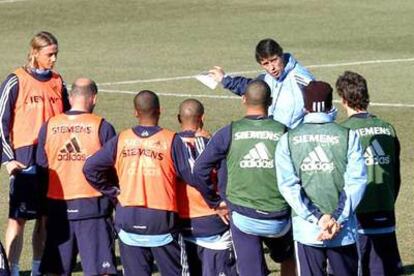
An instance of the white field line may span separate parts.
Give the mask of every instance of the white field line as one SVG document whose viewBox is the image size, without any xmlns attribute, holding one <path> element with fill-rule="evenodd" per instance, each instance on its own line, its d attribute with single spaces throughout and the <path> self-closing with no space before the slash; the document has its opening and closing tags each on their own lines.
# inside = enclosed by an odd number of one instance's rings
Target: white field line
<svg viewBox="0 0 414 276">
<path fill-rule="evenodd" d="M 379 64 L 384 63 L 408 62 L 413 62 L 414 58 L 407 58 L 403 59 L 399 59 L 377 60 L 373 60 L 352 62 L 338 63 L 327 64 L 305 65 L 305 67 L 310 68 L 326 68 L 346 66 L 359 65 Z M 181 80 L 194 79 L 196 75 L 190 75 L 188 76 L 181 76 L 161 78 L 147 79 L 142 79 L 125 81 L 111 82 L 107 82 L 98 84 L 99 86 L 122 85 L 126 84 L 149 83 L 164 82 Z M 261 70 L 252 70 L 254 71 L 250 71 L 230 72 L 227 74 L 231 75 L 237 75 L 257 73 Z M 23 1 L 25 0 L 17 0 L 19 1 Z"/>
<path fill-rule="evenodd" d="M 203 98 L 224 99 L 240 99 L 240 97 L 238 96 L 215 95 L 197 94 L 190 94 L 170 93 L 161 93 L 157 92 L 156 94 L 162 96 L 178 97 L 195 98 Z M 99 89 L 99 92 L 107 93 L 122 94 L 131 94 L 135 95 L 139 92 L 131 91 L 119 90 Z"/>
<path fill-rule="evenodd" d="M 23 2 L 28 1 L 30 0 L 0 0 L 0 4 L 10 3 L 19 2 Z"/>
<path fill-rule="evenodd" d="M 171 97 L 175 97 L 196 98 L 203 98 L 224 99 L 240 99 L 240 97 L 238 96 L 215 95 L 197 94 L 191 94 L 169 93 L 158 93 L 157 91 L 157 95 Z M 370 103 L 370 106 L 392 107 L 406 107 L 410 108 L 414 107 L 414 104 L 391 103 Z M 130 94 L 135 95 L 138 93 L 135 91 L 117 90 L 103 89 L 99 89 L 99 92 L 107 93 L 120 94 Z M 340 103 L 340 101 L 338 100 L 334 100 L 335 103 Z"/>
</svg>

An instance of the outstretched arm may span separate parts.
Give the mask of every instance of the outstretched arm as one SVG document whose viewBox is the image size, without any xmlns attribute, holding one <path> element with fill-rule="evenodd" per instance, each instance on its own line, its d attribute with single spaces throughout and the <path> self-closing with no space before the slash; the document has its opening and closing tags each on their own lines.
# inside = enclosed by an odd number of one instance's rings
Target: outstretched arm
<svg viewBox="0 0 414 276">
<path fill-rule="evenodd" d="M 241 76 L 237 76 L 233 77 L 225 74 L 224 70 L 220 67 L 218 66 L 214 66 L 210 71 L 209 69 L 209 74 L 212 78 L 218 82 L 222 83 L 223 87 L 224 88 L 229 90 L 233 93 L 240 96 L 244 94 L 245 91 L 248 84 L 253 80 L 252 78 L 248 78 Z M 263 78 L 262 74 L 257 78 Z"/>
</svg>

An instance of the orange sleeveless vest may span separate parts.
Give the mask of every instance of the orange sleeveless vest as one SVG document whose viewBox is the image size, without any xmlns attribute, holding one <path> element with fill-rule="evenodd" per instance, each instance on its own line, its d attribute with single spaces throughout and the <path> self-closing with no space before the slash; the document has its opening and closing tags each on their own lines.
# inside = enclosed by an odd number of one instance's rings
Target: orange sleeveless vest
<svg viewBox="0 0 414 276">
<path fill-rule="evenodd" d="M 209 207 L 198 190 L 179 179 L 179 183 L 177 185 L 177 193 L 178 211 L 180 218 L 193 218 L 214 215 L 216 214 L 214 210 Z M 194 138 L 183 138 L 184 142 L 191 147 L 194 145 Z"/>
<path fill-rule="evenodd" d="M 141 206 L 149 208 L 177 212 L 176 195 L 176 173 L 173 162 L 171 153 L 173 140 L 176 133 L 169 130 L 163 129 L 157 133 L 149 137 L 143 138 L 136 135 L 131 128 L 120 133 L 117 148 L 117 154 L 115 166 L 118 175 L 120 188 L 120 192 L 118 199 L 122 207 L 131 206 Z"/>
<path fill-rule="evenodd" d="M 36 145 L 38 133 L 43 123 L 53 116 L 63 112 L 62 91 L 63 84 L 61 78 L 57 73 L 53 72 L 50 80 L 43 82 L 37 80 L 22 68 L 18 68 L 14 73 L 18 78 L 19 84 L 19 91 L 14 110 L 14 114 L 10 133 L 12 145 L 14 149 L 31 145 Z"/>
<path fill-rule="evenodd" d="M 86 158 L 93 154 L 101 148 L 99 137 L 99 130 L 102 118 L 93 114 L 86 114 L 72 115 L 60 114 L 50 119 L 47 126 L 47 134 L 45 146 L 45 150 L 49 165 L 49 183 L 47 197 L 52 199 L 67 200 L 83 198 L 89 198 L 101 196 L 101 193 L 95 190 L 86 180 L 82 171 Z"/>
</svg>

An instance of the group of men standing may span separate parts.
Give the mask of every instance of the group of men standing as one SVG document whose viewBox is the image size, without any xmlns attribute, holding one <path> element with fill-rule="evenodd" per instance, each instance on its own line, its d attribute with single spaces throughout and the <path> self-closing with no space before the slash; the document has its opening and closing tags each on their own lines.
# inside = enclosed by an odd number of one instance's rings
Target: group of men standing
<svg viewBox="0 0 414 276">
<path fill-rule="evenodd" d="M 229 170 L 226 191 L 226 199 L 231 215 L 231 228 L 240 275 L 264 275 L 265 266 L 260 258 L 261 242 L 257 242 L 259 251 L 252 245 L 240 248 L 238 244 L 246 243 L 248 235 L 252 238 L 261 237 L 264 242 L 272 237 L 280 240 L 287 220 L 292 223 L 297 271 L 299 275 L 359 275 L 397 275 L 403 272 L 395 234 L 395 215 L 394 208 L 400 185 L 399 142 L 393 127 L 367 111 L 369 103 L 368 87 L 365 79 L 355 72 L 347 71 L 337 79 L 336 89 L 349 118 L 341 124 L 335 123 L 336 109 L 332 103 L 332 87 L 326 82 L 318 81 L 289 54 L 285 53 L 275 40 L 263 39 L 256 47 L 256 60 L 266 72 L 254 80 L 239 76 L 233 77 L 226 75 L 222 68 L 217 66 L 210 71 L 212 77 L 236 94 L 242 95 L 247 108 L 245 118 L 219 130 L 213 137 L 206 150 L 196 161 L 195 174 L 201 174 L 207 182 L 205 169 L 218 159 L 225 159 Z M 270 96 L 270 101 L 262 97 L 261 108 L 253 112 L 250 90 L 259 91 L 258 86 Z M 282 276 L 290 258 L 279 259 L 274 257 L 274 250 L 283 252 L 284 248 L 279 242 L 276 246 L 268 245 L 273 259 L 282 262 Z M 288 127 L 287 134 L 278 126 L 269 127 L 270 117 Z M 251 254 L 256 252 L 256 258 L 240 260 L 244 254 L 237 254 L 244 249 Z M 238 242 L 239 233 L 245 235 L 242 242 Z M 270 145 L 268 140 L 272 140 L 276 151 Z M 266 187 L 266 182 L 274 185 Z M 268 199 L 271 203 L 265 206 Z"/>
<path fill-rule="evenodd" d="M 75 81 L 69 93 L 70 108 L 63 113 L 57 112 L 42 125 L 36 142 L 36 169 L 43 187 L 47 187 L 47 204 L 42 212 L 47 216 L 47 235 L 40 271 L 47 274 L 69 275 L 79 252 L 84 275 L 117 274 L 114 250 L 115 234 L 118 238 L 124 275 L 152 275 L 154 259 L 162 275 L 265 275 L 269 273 L 264 256 L 263 243 L 268 247 L 272 260 L 281 263 L 281 275 L 359 275 L 397 275 L 402 268 L 396 240 L 394 204 L 400 187 L 399 160 L 399 142 L 392 126 L 367 112 L 369 101 L 367 83 L 361 75 L 347 71 L 337 79 L 336 88 L 349 117 L 342 125 L 335 123 L 336 110 L 332 103 L 333 88 L 326 82 L 318 81 L 289 54 L 285 53 L 275 40 L 265 38 L 256 46 L 256 59 L 266 72 L 255 79 L 227 76 L 218 65 L 209 72 L 212 77 L 240 96 L 245 110 L 245 117 L 218 130 L 212 137 L 203 129 L 204 107 L 197 99 L 187 99 L 180 104 L 177 118 L 182 130 L 177 133 L 159 126 L 160 104 L 157 94 L 148 90 L 139 91 L 133 101 L 137 125 L 116 135 L 113 127 L 104 119 L 92 113 L 97 99 L 97 86 L 92 80 L 81 78 Z M 11 171 L 11 175 L 22 175 L 18 168 Z"/>
</svg>

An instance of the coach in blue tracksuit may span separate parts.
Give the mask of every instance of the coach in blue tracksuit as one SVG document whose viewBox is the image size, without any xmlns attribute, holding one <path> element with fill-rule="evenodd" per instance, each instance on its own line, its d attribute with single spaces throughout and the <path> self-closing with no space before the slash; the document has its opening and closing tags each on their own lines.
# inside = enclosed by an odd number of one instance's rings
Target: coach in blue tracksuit
<svg viewBox="0 0 414 276">
<path fill-rule="evenodd" d="M 332 106 L 332 88 L 328 83 L 316 81 L 310 83 L 305 89 L 304 98 L 306 111 L 310 112 L 305 116 L 303 124 L 287 133 L 281 139 L 276 150 L 276 166 L 279 190 L 292 208 L 293 237 L 295 241 L 297 262 L 300 275 L 326 275 L 326 260 L 328 259 L 334 275 L 358 275 L 358 257 L 356 243 L 356 226 L 355 210 L 361 200 L 366 187 L 367 177 L 366 168 L 362 154 L 363 154 L 359 139 L 355 132 L 333 122 L 332 117 L 327 114 Z"/>
<path fill-rule="evenodd" d="M 301 123 L 304 115 L 303 109 L 304 105 L 302 94 L 303 92 L 303 87 L 307 85 L 314 78 L 310 72 L 305 68 L 289 53 L 284 53 L 282 48 L 274 39 L 263 39 L 256 45 L 255 59 L 266 72 L 261 74 L 256 78 L 263 80 L 270 86 L 272 101 L 268 109 L 268 115 L 290 128 L 294 128 Z M 217 81 L 222 83 L 223 87 L 238 95 L 243 95 L 246 89 L 247 84 L 254 80 L 240 76 L 233 77 L 226 75 L 221 67 L 216 66 L 208 72 Z"/>
</svg>

